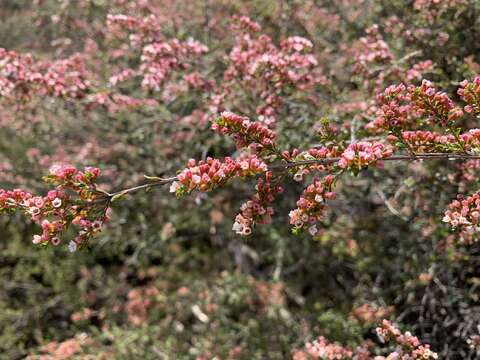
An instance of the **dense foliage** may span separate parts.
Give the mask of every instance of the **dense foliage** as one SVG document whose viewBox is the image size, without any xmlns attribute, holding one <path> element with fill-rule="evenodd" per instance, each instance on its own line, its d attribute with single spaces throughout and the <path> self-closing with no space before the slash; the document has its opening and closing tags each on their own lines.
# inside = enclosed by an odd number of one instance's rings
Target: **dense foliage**
<svg viewBox="0 0 480 360">
<path fill-rule="evenodd" d="M 474 359 L 480 355 L 479 246 L 480 187 L 476 178 L 480 168 L 480 46 L 478 39 L 480 4 L 474 0 L 338 0 L 227 1 L 107 0 L 4 0 L 0 5 L 0 153 L 0 359 L 285 359 Z"/>
</svg>

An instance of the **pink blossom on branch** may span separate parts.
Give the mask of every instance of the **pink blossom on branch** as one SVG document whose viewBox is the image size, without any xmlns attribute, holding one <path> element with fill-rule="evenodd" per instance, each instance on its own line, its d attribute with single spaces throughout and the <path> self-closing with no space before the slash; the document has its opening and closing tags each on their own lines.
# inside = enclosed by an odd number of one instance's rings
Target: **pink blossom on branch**
<svg viewBox="0 0 480 360">
<path fill-rule="evenodd" d="M 379 129 L 386 130 L 402 129 L 409 126 L 413 123 L 412 116 L 412 108 L 408 102 L 409 98 L 405 92 L 406 88 L 404 84 L 397 85 L 392 85 L 386 88 L 383 93 L 377 95 L 377 101 L 379 104 L 379 109 L 376 114 L 376 118 L 365 126 L 370 129 L 381 130 Z"/>
<path fill-rule="evenodd" d="M 384 319 L 381 324 L 376 330 L 379 337 L 383 342 L 393 342 L 397 347 L 397 349 L 385 356 L 375 356 L 370 351 L 373 344 L 366 344 L 353 350 L 350 348 L 337 343 L 330 342 L 321 336 L 315 341 L 306 343 L 304 349 L 300 350 L 293 350 L 293 360 L 311 360 L 315 359 L 326 360 L 397 360 L 401 359 L 408 360 L 434 360 L 438 359 L 438 354 L 432 351 L 428 345 L 422 345 L 418 338 L 408 332 L 403 333 L 390 322 Z"/>
<path fill-rule="evenodd" d="M 169 76 L 172 71 L 177 70 L 183 70 L 189 67 L 188 62 L 191 57 L 198 56 L 208 51 L 206 46 L 192 39 L 185 41 L 181 41 L 174 39 L 167 42 L 156 42 L 146 45 L 142 51 L 140 71 L 143 74 L 142 87 L 152 90 L 159 91 L 162 84 Z"/>
<path fill-rule="evenodd" d="M 197 163 L 194 159 L 190 159 L 186 168 L 177 175 L 177 181 L 171 185 L 170 191 L 175 193 L 179 196 L 192 191 L 196 190 L 205 192 L 210 191 L 225 184 L 230 180 L 237 177 L 242 178 L 254 176 L 263 173 L 267 171 L 267 165 L 255 155 L 250 155 L 238 159 L 234 159 L 227 157 L 222 161 L 210 157 Z"/>
<path fill-rule="evenodd" d="M 316 179 L 305 189 L 297 203 L 297 208 L 289 212 L 290 224 L 294 226 L 294 232 L 300 231 L 302 229 L 307 229 L 309 233 L 313 236 L 317 234 L 318 230 L 316 226 L 318 222 L 320 222 L 324 220 L 327 211 L 326 200 L 332 200 L 336 198 L 336 194 L 331 190 L 335 179 L 332 175 L 328 175 L 321 180 Z"/>
<path fill-rule="evenodd" d="M 71 165 L 63 164 L 52 166 L 49 175 L 44 178 L 46 182 L 55 185 L 55 188 L 49 191 L 46 196 L 35 196 L 30 193 L 20 190 L 6 191 L 0 188 L 0 212 L 9 212 L 20 210 L 34 222 L 41 226 L 42 232 L 33 237 L 33 244 L 46 244 L 50 243 L 55 246 L 59 245 L 63 234 L 71 224 L 80 227 L 77 236 L 69 244 L 70 251 L 75 251 L 78 247 L 86 244 L 91 237 L 100 232 L 109 217 L 108 213 L 109 199 L 104 193 L 97 190 L 95 182 L 100 174 L 100 170 L 92 167 L 87 167 L 81 172 Z"/>
<path fill-rule="evenodd" d="M 403 333 L 388 320 L 383 320 L 382 324 L 376 329 L 378 335 L 383 342 L 393 342 L 401 348 L 386 357 L 375 357 L 379 360 L 385 359 L 387 360 L 400 359 L 414 359 L 433 360 L 438 359 L 437 353 L 431 351 L 429 345 L 422 345 L 417 337 L 409 333 L 410 332 Z"/>
<path fill-rule="evenodd" d="M 248 235 L 251 233 L 252 229 L 255 224 L 271 224 L 271 217 L 274 212 L 273 208 L 269 206 L 274 200 L 276 195 L 283 192 L 282 186 L 274 184 L 272 178 L 273 177 L 271 172 L 265 172 L 265 179 L 261 178 L 258 179 L 256 187 L 256 194 L 249 200 L 243 204 L 240 209 L 241 211 L 236 217 L 232 230 L 241 235 Z"/>
<path fill-rule="evenodd" d="M 478 74 L 472 82 L 465 80 L 460 83 L 460 87 L 457 92 L 463 101 L 468 104 L 463 108 L 466 113 L 470 113 L 476 115 L 480 115 L 480 77 Z"/>
<path fill-rule="evenodd" d="M 341 168 L 345 169 L 347 168 L 355 171 L 359 171 L 373 165 L 378 165 L 379 160 L 385 159 L 393 155 L 394 147 L 378 142 L 358 142 L 349 145 L 341 155 L 338 165 Z"/>
<path fill-rule="evenodd" d="M 414 85 L 408 87 L 409 96 L 412 102 L 413 108 L 418 114 L 425 117 L 434 124 L 439 123 L 444 126 L 456 121 L 458 119 L 463 116 L 463 112 L 460 108 L 456 107 L 454 103 L 445 92 L 438 91 L 429 80 L 423 80 L 421 86 L 417 87 L 413 86 Z"/>
<path fill-rule="evenodd" d="M 271 130 L 260 122 L 252 122 L 246 117 L 237 115 L 231 112 L 225 111 L 221 115 L 212 125 L 213 130 L 226 135 L 232 135 L 238 148 L 241 148 L 249 146 L 253 147 L 257 152 L 261 152 L 264 149 L 271 149 L 273 148 L 276 136 L 275 132 Z"/>
<path fill-rule="evenodd" d="M 480 230 L 479 222 L 480 218 L 480 193 L 477 193 L 465 198 L 459 194 L 458 198 L 448 205 L 448 207 L 444 214 L 443 221 L 459 232 L 461 242 L 467 243 L 467 244 L 478 240 L 478 234 Z"/>
</svg>

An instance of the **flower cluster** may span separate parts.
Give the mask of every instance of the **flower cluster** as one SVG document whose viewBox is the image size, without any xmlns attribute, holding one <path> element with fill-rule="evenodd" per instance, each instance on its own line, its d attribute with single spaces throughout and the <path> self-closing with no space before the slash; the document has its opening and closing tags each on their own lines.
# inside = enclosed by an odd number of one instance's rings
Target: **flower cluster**
<svg viewBox="0 0 480 360">
<path fill-rule="evenodd" d="M 28 192 L 17 189 L 12 191 L 0 190 L 0 212 L 21 210 L 42 228 L 42 233 L 33 237 L 33 244 L 46 244 L 50 243 L 56 246 L 61 242 L 61 237 L 71 224 L 78 226 L 80 230 L 74 240 L 70 242 L 69 249 L 74 252 L 78 247 L 86 243 L 92 236 L 101 231 L 108 218 L 107 210 L 108 204 L 104 194 L 96 189 L 95 181 L 100 174 L 99 168 L 86 167 L 83 172 L 69 165 L 56 165 L 51 168 L 49 175 L 44 178 L 46 182 L 56 185 L 55 189 L 49 191 L 46 196 L 34 196 Z"/>
<path fill-rule="evenodd" d="M 356 54 L 355 61 L 355 68 L 356 72 L 360 72 L 370 69 L 372 64 L 381 64 L 388 63 L 393 60 L 393 55 L 388 45 L 384 40 L 383 36 L 380 34 L 378 25 L 374 25 L 366 29 L 367 36 L 360 39 L 360 43 L 363 45 L 361 50 Z"/>
<path fill-rule="evenodd" d="M 294 231 L 298 231 L 303 228 L 308 227 L 309 232 L 313 237 L 318 232 L 316 224 L 324 219 L 327 209 L 325 201 L 335 199 L 336 195 L 332 190 L 332 186 L 334 182 L 334 178 L 332 175 L 328 175 L 321 180 L 316 179 L 305 189 L 297 203 L 297 209 L 290 211 L 289 215 L 290 219 L 290 224 L 294 225 Z"/>
<path fill-rule="evenodd" d="M 31 71 L 31 67 L 34 62 L 32 58 L 29 54 L 23 56 L 13 51 L 8 51 L 4 48 L 0 48 L 0 96 L 5 97 L 18 97 L 23 98 L 29 96 L 31 85 L 41 77 L 40 73 Z"/>
<path fill-rule="evenodd" d="M 243 204 L 240 209 L 241 211 L 236 217 L 232 230 L 241 235 L 250 235 L 253 226 L 257 223 L 260 224 L 271 224 L 271 216 L 274 212 L 272 207 L 268 206 L 275 200 L 275 195 L 283 192 L 283 186 L 272 184 L 272 172 L 265 172 L 265 179 L 259 177 L 256 187 L 256 194 L 249 200 Z"/>
<path fill-rule="evenodd" d="M 404 84 L 392 85 L 386 88 L 385 91 L 377 96 L 377 100 L 379 104 L 379 108 L 373 121 L 367 124 L 367 128 L 379 130 L 379 129 L 388 130 L 395 133 L 402 129 L 405 129 L 414 125 L 419 117 L 423 118 L 432 125 L 450 126 L 463 116 L 463 112 L 461 108 L 457 107 L 445 92 L 439 91 L 433 86 L 432 82 L 424 79 L 420 86 L 409 85 L 407 89 Z M 464 91 L 462 88 L 458 90 L 464 95 Z"/>
<path fill-rule="evenodd" d="M 426 60 L 415 64 L 409 69 L 407 70 L 406 75 L 406 82 L 409 83 L 415 80 L 419 81 L 420 80 L 422 79 L 423 74 L 433 69 L 434 65 L 432 61 L 430 60 Z"/>
<path fill-rule="evenodd" d="M 419 11 L 423 18 L 430 24 L 431 24 L 437 19 L 441 17 L 443 13 L 447 11 L 452 8 L 459 9 L 463 5 L 468 5 L 470 4 L 468 0 L 444 0 L 440 1 L 436 0 L 415 0 L 413 4 L 413 8 L 418 11 Z"/>
<path fill-rule="evenodd" d="M 258 34 L 262 27 L 245 17 L 235 17 L 232 27 L 237 30 L 236 43 L 229 55 L 230 65 L 224 73 L 225 83 L 221 93 L 226 94 L 231 93 L 231 88 L 237 86 L 240 82 L 243 90 L 251 93 L 262 102 L 255 109 L 260 121 L 269 126 L 273 126 L 286 97 L 295 89 L 300 89 L 304 90 L 313 86 L 321 81 L 321 77 L 315 70 L 318 61 L 310 52 L 313 45 L 309 40 L 299 37 L 291 37 L 281 42 L 280 47 L 276 46 L 270 37 L 264 34 Z M 223 96 L 215 96 L 215 102 L 219 102 Z"/>
<path fill-rule="evenodd" d="M 45 61 L 35 61 L 30 54 L 23 55 L 0 48 L 0 95 L 4 97 L 24 99 L 29 99 L 35 94 L 40 96 L 45 95 L 62 98 L 71 99 L 81 99 L 85 97 L 91 86 L 82 56 L 78 54 L 72 56 L 68 58 L 51 62 Z"/>
<path fill-rule="evenodd" d="M 325 171 L 330 172 L 333 170 L 335 163 L 334 158 L 340 156 L 341 150 L 339 146 L 333 146 L 329 147 L 312 148 L 305 151 L 301 151 L 298 149 L 294 149 L 291 151 L 286 151 L 282 152 L 283 159 L 289 162 L 304 163 L 306 165 L 299 165 L 292 169 L 293 177 L 295 181 L 303 181 L 304 176 L 315 171 Z M 314 161 L 319 160 L 318 163 Z"/>
<path fill-rule="evenodd" d="M 354 171 L 359 171 L 372 165 L 375 165 L 380 160 L 390 157 L 393 153 L 393 149 L 390 145 L 385 145 L 379 142 L 359 142 L 351 144 L 344 150 L 338 163 L 339 168 L 350 169 Z"/>
<path fill-rule="evenodd" d="M 474 114 L 475 115 L 480 115 L 480 76 L 476 76 L 474 80 L 470 83 L 468 80 L 464 80 L 460 83 L 460 87 L 457 91 L 458 95 L 460 96 L 462 100 L 468 104 L 464 108 L 465 112 Z"/>
<path fill-rule="evenodd" d="M 231 112 L 225 111 L 221 115 L 212 125 L 213 130 L 226 135 L 232 135 L 238 148 L 250 146 L 257 152 L 259 153 L 264 149 L 271 149 L 274 145 L 276 136 L 275 132 L 271 130 L 260 122 L 252 122 L 246 117 L 237 115 Z"/>
<path fill-rule="evenodd" d="M 378 335 L 381 340 L 385 342 L 393 341 L 395 343 L 400 346 L 401 349 L 390 354 L 387 358 L 382 357 L 379 359 L 418 359 L 433 360 L 438 358 L 438 356 L 435 352 L 431 351 L 429 345 L 422 345 L 417 337 L 407 332 L 404 334 L 389 321 L 384 319 L 381 326 L 376 329 Z"/>
<path fill-rule="evenodd" d="M 431 351 L 429 345 L 422 345 L 418 338 L 407 332 L 403 334 L 387 320 L 383 320 L 381 325 L 376 330 L 378 335 L 383 342 L 393 341 L 398 347 L 396 351 L 390 353 L 386 356 L 374 356 L 370 351 L 373 343 L 365 343 L 361 346 L 353 350 L 338 343 L 331 343 L 321 336 L 317 340 L 307 343 L 303 350 L 293 350 L 293 360 L 307 360 L 312 359 L 333 360 L 351 359 L 364 360 L 381 360 L 412 359 L 433 360 L 438 359 L 437 353 Z"/>
<path fill-rule="evenodd" d="M 286 40 L 282 41 L 281 45 L 282 49 L 295 52 L 310 51 L 313 47 L 313 45 L 311 41 L 305 38 L 297 36 L 293 36 L 286 39 Z"/>
<path fill-rule="evenodd" d="M 439 150 L 439 146 L 441 145 L 440 139 L 442 138 L 442 135 L 429 131 L 423 131 L 419 130 L 417 131 L 403 131 L 401 134 L 402 142 L 408 145 L 409 149 L 413 150 L 416 152 L 433 152 Z M 399 140 L 396 136 L 390 135 L 389 140 L 394 142 Z"/>
<path fill-rule="evenodd" d="M 460 239 L 462 242 L 469 243 L 476 240 L 475 236 L 480 230 L 479 222 L 480 216 L 480 193 L 476 193 L 468 197 L 464 198 L 460 194 L 458 198 L 448 205 L 448 207 L 444 214 L 443 221 L 459 231 L 460 235 Z"/>
<path fill-rule="evenodd" d="M 478 153 L 480 150 L 480 129 L 472 129 L 467 132 L 460 135 L 459 138 L 463 145 L 467 150 L 472 151 Z"/>
<path fill-rule="evenodd" d="M 413 108 L 418 114 L 425 117 L 434 124 L 439 123 L 444 126 L 450 124 L 463 116 L 463 112 L 460 108 L 456 107 L 454 103 L 445 92 L 439 91 L 434 87 L 432 82 L 424 79 L 421 85 L 417 87 L 412 85 L 408 87 L 409 96 L 412 102 Z"/>
<path fill-rule="evenodd" d="M 189 89 L 206 90 L 210 90 L 214 85 L 214 81 L 208 79 L 199 73 L 197 72 L 191 72 L 193 73 L 185 74 L 184 77 L 183 77 Z"/>
<path fill-rule="evenodd" d="M 167 42 L 158 42 L 149 44 L 144 47 L 142 51 L 140 71 L 143 74 L 142 87 L 152 90 L 159 91 L 162 84 L 173 70 L 185 70 L 188 66 L 187 60 L 195 56 L 198 56 L 208 51 L 206 46 L 192 39 L 185 41 L 181 41 L 174 39 Z"/>
<path fill-rule="evenodd" d="M 461 152 L 478 153 L 480 150 L 480 129 L 471 129 L 467 132 L 459 135 L 457 137 L 452 134 L 441 134 L 430 131 L 424 131 L 420 130 L 414 131 L 404 131 L 399 134 L 400 138 L 394 135 L 389 135 L 386 139 L 394 143 L 400 142 L 407 145 L 409 149 L 418 153 L 427 152 L 435 153 L 436 152 Z"/>
<path fill-rule="evenodd" d="M 135 76 L 136 72 L 132 69 L 128 68 L 123 70 L 117 74 L 114 75 L 109 78 L 109 83 L 113 86 L 117 85 L 117 84 L 125 81 Z"/>
<path fill-rule="evenodd" d="M 379 27 L 376 24 L 366 29 L 366 36 L 359 39 L 358 47 L 354 52 L 354 73 L 360 76 L 364 81 L 364 85 L 367 86 L 370 79 L 377 77 L 376 84 L 376 89 L 383 83 L 384 77 L 387 75 L 382 71 L 380 71 L 384 65 L 389 64 L 393 61 L 394 56 L 389 46 L 379 31 Z"/>
<path fill-rule="evenodd" d="M 352 350 L 337 343 L 332 343 L 328 341 L 322 336 L 312 342 L 305 343 L 305 350 L 295 350 L 293 353 L 293 360 L 323 359 L 332 360 L 345 360 L 352 359 L 354 354 Z"/>
<path fill-rule="evenodd" d="M 141 84 L 144 89 L 156 91 L 160 91 L 163 85 L 171 76 L 174 71 L 184 70 L 188 69 L 195 58 L 207 52 L 208 47 L 190 38 L 184 41 L 176 39 L 166 40 L 162 32 L 162 21 L 155 15 L 140 17 L 130 16 L 121 14 L 115 15 L 109 14 L 107 18 L 108 33 L 115 38 L 128 38 L 132 46 L 141 51 L 139 69 L 126 68 L 111 77 L 109 82 L 113 85 L 138 75 L 143 77 Z M 189 85 L 202 83 L 202 86 L 208 86 L 209 82 L 203 80 L 197 74 L 186 78 Z M 122 47 L 113 55 L 117 57 L 127 54 Z"/>
<path fill-rule="evenodd" d="M 161 25 L 159 19 L 154 14 L 142 18 L 128 15 L 120 14 L 113 15 L 112 13 L 107 16 L 107 23 L 108 34 L 118 38 L 122 37 L 129 33 L 130 43 L 134 46 L 139 46 L 145 43 L 156 41 L 161 37 Z"/>
<path fill-rule="evenodd" d="M 175 193 L 179 196 L 195 190 L 206 192 L 223 185 L 231 179 L 237 177 L 243 178 L 257 175 L 267 171 L 267 165 L 255 155 L 249 155 L 236 160 L 226 156 L 223 162 L 209 157 L 205 160 L 197 161 L 190 159 L 185 169 L 177 175 L 177 181 L 171 184 L 170 191 Z"/>
<path fill-rule="evenodd" d="M 44 90 L 48 95 L 70 99 L 81 99 L 85 97 L 91 85 L 85 65 L 83 57 L 79 54 L 75 54 L 69 58 L 52 62 L 52 63 L 47 62 L 40 65 L 41 68 L 45 67 L 47 69 L 43 76 L 42 81 Z"/>
<path fill-rule="evenodd" d="M 383 93 L 382 93 L 377 96 L 377 100 L 379 104 L 379 108 L 376 114 L 376 118 L 365 127 L 377 130 L 381 129 L 386 130 L 390 130 L 404 128 L 412 122 L 411 117 L 411 109 L 410 104 L 406 103 L 408 97 L 405 93 L 406 87 L 402 83 L 397 85 L 392 85 L 386 88 Z"/>
<path fill-rule="evenodd" d="M 232 27 L 234 29 L 240 30 L 246 33 L 252 33 L 252 34 L 260 32 L 262 28 L 261 27 L 258 23 L 250 19 L 249 17 L 245 16 L 240 16 L 236 15 L 232 18 L 233 22 Z"/>
</svg>

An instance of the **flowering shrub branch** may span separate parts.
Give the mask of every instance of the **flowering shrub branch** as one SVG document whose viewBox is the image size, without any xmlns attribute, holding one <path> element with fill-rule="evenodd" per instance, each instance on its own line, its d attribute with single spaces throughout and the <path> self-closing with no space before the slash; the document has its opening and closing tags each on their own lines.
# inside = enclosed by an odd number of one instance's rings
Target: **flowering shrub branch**
<svg viewBox="0 0 480 360">
<path fill-rule="evenodd" d="M 294 233 L 305 229 L 314 236 L 327 214 L 327 201 L 335 199 L 334 184 L 345 173 L 357 174 L 371 167 L 381 167 L 384 161 L 408 161 L 441 159 L 480 160 L 480 129 L 465 130 L 460 126 L 462 118 L 480 115 L 480 75 L 472 81 L 463 80 L 457 92 L 466 105 L 460 108 L 445 92 L 439 91 L 429 80 L 423 80 L 419 86 L 401 83 L 389 86 L 376 97 L 375 119 L 365 125 L 365 131 L 381 135 L 374 140 L 367 138 L 357 140 L 353 128 L 350 143 L 326 123 L 320 136 L 323 143 L 320 148 L 284 150 L 278 140 L 277 125 L 281 108 L 295 91 L 305 91 L 321 83 L 311 41 L 301 37 L 287 37 L 277 46 L 269 36 L 261 33 L 261 26 L 247 17 L 233 17 L 232 28 L 235 33 L 235 43 L 229 55 L 222 91 L 208 98 L 209 105 L 216 111 L 225 107 L 232 93 L 231 88 L 238 85 L 260 100 L 255 110 L 258 120 L 254 121 L 230 111 L 224 111 L 211 123 L 211 129 L 217 133 L 233 137 L 238 151 L 236 155 L 222 160 L 209 157 L 199 161 L 189 160 L 185 169 L 168 178 L 152 178 L 145 184 L 110 193 L 99 189 L 96 183 L 100 171 L 92 167 L 81 171 L 69 165 L 53 167 L 45 180 L 55 188 L 43 197 L 19 190 L 0 191 L 0 211 L 5 212 L 21 210 L 42 227 L 42 233 L 33 238 L 35 244 L 58 244 L 71 225 L 81 228 L 69 246 L 76 249 L 102 230 L 108 219 L 110 204 L 121 197 L 170 183 L 170 191 L 181 197 L 195 191 L 210 192 L 234 180 L 254 178 L 256 183 L 254 196 L 242 205 L 232 229 L 240 235 L 249 235 L 256 224 L 269 224 L 274 211 L 274 201 L 282 192 L 288 177 L 301 182 L 309 174 L 314 175 L 310 184 L 306 187 L 289 216 Z M 197 58 L 209 51 L 206 46 L 194 40 L 166 39 L 162 34 L 160 20 L 154 16 L 144 18 L 122 15 L 108 15 L 109 41 L 122 43 L 128 39 L 131 49 L 139 50 L 138 68 L 124 68 L 110 76 L 106 85 L 86 70 L 86 59 L 78 54 L 65 59 L 50 62 L 34 60 L 32 56 L 0 49 L 0 96 L 7 101 L 25 102 L 34 97 L 46 95 L 66 101 L 86 101 L 87 106 L 102 105 L 113 111 L 119 107 L 157 106 L 157 101 L 151 98 L 136 99 L 116 91 L 114 87 L 136 77 L 141 77 L 141 86 L 150 93 L 164 90 L 174 73 L 191 69 L 192 58 Z M 371 78 L 370 68 L 372 64 L 390 64 L 395 57 L 375 26 L 368 29 L 357 53 L 355 71 L 366 79 Z M 477 200 L 474 196 L 451 203 L 443 220 L 460 231 L 462 241 L 472 242 L 477 231 Z M 207 88 L 200 73 L 190 72 L 183 78 L 191 87 Z M 430 61 L 422 65 L 416 64 L 407 80 L 416 80 L 422 72 L 433 65 Z M 116 56 L 129 54 L 120 49 Z"/>
<path fill-rule="evenodd" d="M 432 360 L 438 359 L 438 354 L 432 351 L 428 345 L 422 345 L 417 337 L 408 332 L 403 333 L 388 320 L 383 320 L 379 327 L 377 327 L 376 332 L 382 343 L 391 343 L 396 346 L 396 350 L 385 356 L 375 356 L 372 352 L 373 348 L 372 344 L 367 342 L 362 346 L 352 349 L 335 342 L 330 342 L 322 336 L 312 342 L 307 342 L 304 349 L 293 351 L 293 360 L 301 360 L 318 359 L 325 360 L 342 359 L 347 360 L 354 359 L 371 360 L 417 359 Z"/>
<path fill-rule="evenodd" d="M 145 190 L 171 183 L 170 191 L 180 196 L 196 191 L 208 192 L 225 185 L 231 179 L 264 176 L 258 179 L 256 195 L 241 207 L 241 213 L 237 215 L 233 230 L 242 235 L 249 235 L 255 224 L 269 224 L 274 210 L 270 206 L 276 195 L 283 192 L 281 182 L 292 169 L 314 167 L 320 165 L 332 165 L 340 171 L 334 176 L 328 175 L 321 180 L 316 179 L 306 188 L 297 204 L 298 208 L 290 212 L 290 223 L 296 233 L 305 227 L 312 236 L 317 233 L 317 224 L 324 219 L 327 209 L 325 201 L 336 199 L 332 188 L 337 177 L 347 170 L 357 173 L 379 161 L 406 161 L 444 159 L 480 159 L 480 155 L 473 155 L 462 153 L 421 153 L 402 155 L 392 155 L 392 149 L 375 142 L 362 142 L 349 145 L 339 157 L 292 161 L 287 158 L 283 165 L 269 166 L 255 155 L 242 156 L 238 159 L 226 158 L 223 162 L 212 158 L 197 162 L 191 158 L 186 168 L 177 175 L 167 178 L 148 177 L 148 183 L 111 193 L 99 189 L 95 182 L 100 174 L 99 169 L 90 168 L 80 171 L 69 165 L 54 166 L 43 180 L 55 186 L 45 197 L 35 196 L 28 192 L 17 189 L 12 191 L 0 190 L 0 211 L 6 214 L 19 209 L 42 227 L 42 234 L 34 236 L 33 243 L 58 245 L 61 241 L 61 237 L 71 225 L 81 228 L 76 237 L 69 244 L 70 252 L 87 244 L 91 238 L 102 230 L 108 219 L 111 204 L 120 198 Z M 453 202 L 445 214 L 444 221 L 461 230 L 462 239 L 471 241 L 480 217 L 479 202 L 476 194 L 464 200 Z M 250 127 L 241 127 L 239 133 L 235 133 L 244 145 L 247 139 L 271 146 L 270 138 L 265 139 L 257 134 L 240 138 L 242 131 Z M 249 121 L 239 116 L 245 126 Z M 234 117 L 230 113 L 223 116 Z"/>
</svg>

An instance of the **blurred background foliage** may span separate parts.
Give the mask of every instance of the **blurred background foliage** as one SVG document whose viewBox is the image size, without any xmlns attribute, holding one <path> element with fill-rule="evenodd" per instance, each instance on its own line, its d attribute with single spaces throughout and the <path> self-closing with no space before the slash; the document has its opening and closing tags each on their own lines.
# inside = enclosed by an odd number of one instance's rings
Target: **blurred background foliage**
<svg viewBox="0 0 480 360">
<path fill-rule="evenodd" d="M 0 358 L 54 358 L 103 359 L 289 359 L 292 350 L 319 335 L 354 347 L 367 339 L 378 343 L 373 331 L 378 318 L 358 315 L 365 304 L 375 309 L 387 309 L 383 314 L 420 337 L 445 359 L 473 359 L 476 355 L 466 340 L 479 332 L 480 245 L 453 246 L 452 236 L 441 222 L 443 210 L 458 191 L 468 193 L 477 189 L 478 180 L 465 181 L 457 164 L 441 160 L 422 164 L 394 164 L 342 179 L 329 217 L 319 236 L 292 235 L 286 217 L 303 188 L 292 181 L 277 204 L 273 226 L 259 227 L 249 239 L 238 238 L 231 230 L 232 220 L 242 200 L 250 195 L 251 187 L 239 182 L 215 192 L 177 200 L 163 188 L 127 199 L 115 206 L 111 225 L 88 250 L 71 254 L 63 247 L 33 248 L 30 239 L 35 229 L 18 217 L 0 219 Z M 106 61 L 111 42 L 105 31 L 105 18 L 110 13 L 143 16 L 154 13 L 164 17 L 162 32 L 167 39 L 192 37 L 210 47 L 198 68 L 220 87 L 234 38 L 228 27 L 233 14 L 244 14 L 257 21 L 276 43 L 288 36 L 298 35 L 311 39 L 325 81 L 314 89 L 313 95 L 293 94 L 280 111 L 278 132 L 284 148 L 305 147 L 316 143 L 321 118 L 326 116 L 344 132 L 366 122 L 360 106 L 349 111 L 348 103 L 373 101 L 377 89 L 402 80 L 400 70 L 410 68 L 409 60 L 383 64 L 392 72 L 379 81 L 374 71 L 366 76 L 355 73 L 355 57 L 352 51 L 375 23 L 397 60 L 414 53 L 416 61 L 432 60 L 435 65 L 427 77 L 453 95 L 458 82 L 480 72 L 479 1 L 461 1 L 438 9 L 428 1 L 419 10 L 414 1 L 348 0 L 260 0 L 237 1 L 217 0 L 137 0 L 3 0 L 0 4 L 0 46 L 48 59 L 61 58 L 84 50 L 95 41 L 96 77 L 106 80 L 112 67 L 125 65 Z M 119 188 L 141 182 L 143 174 L 168 175 L 183 167 L 188 159 L 233 154 L 235 144 L 208 131 L 209 123 L 195 120 L 190 125 L 179 120 L 204 107 L 211 93 L 195 89 L 159 102 L 158 106 L 114 113 L 101 110 L 86 111 L 76 103 L 38 99 L 27 108 L 2 108 L 1 113 L 16 120 L 0 127 L 0 161 L 3 165 L 0 187 L 22 186 L 39 191 L 45 190 L 37 180 L 48 170 L 49 159 L 66 159 L 78 165 L 95 165 L 105 170 L 105 186 Z M 138 86 L 126 84 L 121 91 L 132 96 L 144 96 Z M 252 118 L 251 109 L 232 108 Z M 139 61 L 134 56 L 126 62 L 132 67 Z M 33 158 L 30 149 L 37 149 L 41 155 Z M 240 102 L 249 102 L 247 91 Z M 357 136 L 366 136 L 360 129 Z"/>
</svg>

